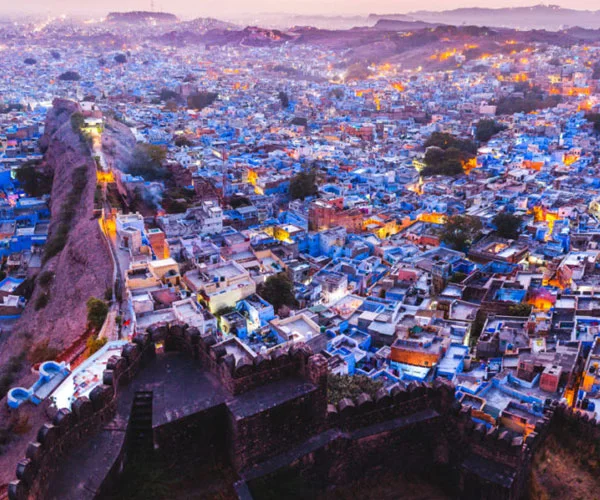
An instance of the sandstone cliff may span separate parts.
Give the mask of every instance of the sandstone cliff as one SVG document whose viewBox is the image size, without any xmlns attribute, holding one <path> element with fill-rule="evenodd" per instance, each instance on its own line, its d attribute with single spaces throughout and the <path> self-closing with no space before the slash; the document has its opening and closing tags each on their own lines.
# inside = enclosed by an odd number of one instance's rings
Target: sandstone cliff
<svg viewBox="0 0 600 500">
<path fill-rule="evenodd" d="M 51 194 L 51 219 L 49 240 L 56 236 L 61 222 L 61 213 L 66 202 L 72 202 L 67 235 L 60 239 L 65 241 L 64 248 L 56 255 L 46 260 L 40 275 L 49 270 L 55 277 L 45 286 L 37 282 L 33 294 L 6 347 L 0 355 L 0 364 L 21 350 L 25 342 L 25 333 L 29 339 L 29 343 L 34 345 L 47 340 L 50 348 L 61 350 L 67 347 L 86 330 L 86 301 L 90 296 L 102 297 L 112 281 L 112 265 L 109 249 L 104 240 L 97 221 L 93 216 L 96 168 L 88 149 L 71 126 L 71 115 L 80 109 L 75 102 L 57 99 L 47 117 L 45 134 L 40 142 L 45 151 L 44 162 L 55 173 Z M 73 181 L 77 168 L 84 178 L 82 192 L 72 197 Z M 41 295 L 47 295 L 47 306 L 36 309 L 36 303 Z"/>
<path fill-rule="evenodd" d="M 0 365 L 3 377 L 8 377 L 9 387 L 20 386 L 29 387 L 37 377 L 30 371 L 32 350 L 47 343 L 45 350 L 59 352 L 68 347 L 85 332 L 87 320 L 86 302 L 90 296 L 103 297 L 106 289 L 112 285 L 113 269 L 110 251 L 93 214 L 96 179 L 96 165 L 87 146 L 71 125 L 71 115 L 82 110 L 77 103 L 56 98 L 46 120 L 45 133 L 40 143 L 44 152 L 44 167 L 52 170 L 54 174 L 51 195 L 51 218 L 49 239 L 61 240 L 65 246 L 53 256 L 46 259 L 36 279 L 35 289 L 22 315 L 0 352 Z M 4 397 L 0 402 L 0 434 L 8 437 L 0 442 L 0 486 L 10 479 L 16 453 L 22 452 L 24 444 L 33 438 L 39 422 L 44 419 L 43 405 L 36 407 L 25 405 L 17 411 L 9 411 Z M 39 307 L 38 299 L 46 294 L 45 307 Z M 21 422 L 21 431 L 15 431 L 14 421 Z M 54 275 L 49 281 L 39 279 L 41 275 Z"/>
<path fill-rule="evenodd" d="M 93 216 L 94 196 L 96 181 L 96 166 L 88 150 L 71 126 L 70 118 L 73 112 L 78 111 L 78 104 L 68 101 L 55 99 L 52 111 L 48 114 L 45 134 L 41 144 L 47 145 L 44 161 L 55 172 L 51 195 L 51 210 L 50 239 L 58 229 L 62 209 L 72 191 L 74 171 L 83 166 L 85 170 L 85 186 L 72 208 L 74 215 L 70 223 L 65 246 L 59 254 L 47 260 L 42 271 L 52 271 L 55 277 L 47 288 L 37 285 L 16 330 L 31 332 L 35 341 L 48 338 L 50 346 L 60 349 L 66 347 L 84 332 L 86 325 L 86 301 L 90 296 L 103 297 L 105 290 L 112 285 L 112 263 L 109 250 L 101 232 L 98 222 Z M 45 307 L 36 311 L 35 304 L 39 296 L 47 292 L 49 300 Z"/>
<path fill-rule="evenodd" d="M 122 171 L 127 171 L 133 159 L 133 154 L 136 144 L 136 138 L 128 127 L 122 123 L 109 117 L 105 117 L 105 129 L 102 135 L 102 149 L 108 164 L 115 169 Z"/>
</svg>

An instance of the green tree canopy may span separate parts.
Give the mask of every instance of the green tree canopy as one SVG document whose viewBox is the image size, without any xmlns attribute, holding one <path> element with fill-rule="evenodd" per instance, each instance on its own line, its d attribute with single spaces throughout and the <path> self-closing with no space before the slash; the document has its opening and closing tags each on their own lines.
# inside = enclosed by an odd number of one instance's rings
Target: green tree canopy
<svg viewBox="0 0 600 500">
<path fill-rule="evenodd" d="M 492 221 L 496 228 L 496 233 L 503 238 L 512 239 L 518 238 L 523 221 L 521 217 L 516 215 L 505 212 L 501 212 L 496 215 Z"/>
<path fill-rule="evenodd" d="M 426 148 L 433 146 L 435 146 L 443 150 L 447 150 L 453 148 L 465 153 L 473 155 L 477 153 L 477 147 L 475 143 L 469 139 L 464 139 L 458 138 L 452 134 L 444 132 L 433 132 L 429 137 L 425 143 Z"/>
<path fill-rule="evenodd" d="M 160 146 L 145 144 L 138 144 L 134 152 L 132 161 L 129 167 L 129 174 L 136 176 L 141 176 L 147 181 L 165 180 L 170 177 L 170 173 L 162 164 L 166 157 L 166 150 Z"/>
<path fill-rule="evenodd" d="M 316 183 L 316 173 L 313 171 L 302 171 L 290 179 L 289 194 L 291 199 L 304 199 L 309 196 L 317 195 L 318 189 Z"/>
<path fill-rule="evenodd" d="M 476 124 L 476 128 L 475 135 L 476 139 L 481 142 L 487 142 L 496 134 L 506 129 L 506 127 L 492 119 L 482 119 Z"/>
<path fill-rule="evenodd" d="M 451 134 L 443 132 L 433 132 L 425 143 L 426 151 L 424 160 L 427 166 L 420 172 L 423 177 L 435 175 L 455 176 L 464 173 L 463 163 L 473 158 L 477 150 L 477 146 L 471 140 L 458 138 Z"/>
<path fill-rule="evenodd" d="M 70 70 L 65 72 L 58 76 L 59 80 L 66 81 L 77 81 L 81 79 L 80 74 L 75 71 Z"/>
<path fill-rule="evenodd" d="M 87 319 L 89 324 L 95 331 L 99 332 L 103 325 L 109 310 L 109 308 L 106 302 L 100 299 L 94 297 L 90 297 L 86 303 L 87 309 Z"/>
<path fill-rule="evenodd" d="M 510 316 L 514 316 L 525 317 L 530 315 L 532 309 L 531 305 L 523 303 L 519 303 L 510 306 L 508 311 Z"/>
<path fill-rule="evenodd" d="M 475 240 L 482 228 L 481 221 L 476 217 L 465 215 L 456 215 L 448 218 L 442 229 L 441 238 L 443 242 L 453 249 L 461 251 L 464 250 Z"/>
<path fill-rule="evenodd" d="M 25 162 L 16 172 L 16 177 L 23 190 L 30 196 L 35 197 L 39 197 L 46 194 L 50 194 L 53 180 L 52 174 L 47 173 L 38 167 L 36 163 L 31 161 L 29 162 Z"/>
<path fill-rule="evenodd" d="M 279 274 L 271 276 L 262 284 L 258 287 L 258 294 L 272 305 L 276 313 L 282 306 L 295 307 L 298 305 L 293 290 L 293 284 L 284 272 Z"/>
<path fill-rule="evenodd" d="M 332 404 L 336 404 L 343 399 L 347 398 L 355 400 L 361 393 L 366 393 L 374 399 L 378 391 L 383 385 L 381 381 L 377 381 L 363 375 L 345 375 L 329 374 L 328 379 L 328 402 Z"/>
<path fill-rule="evenodd" d="M 588 122 L 593 123 L 593 125 L 595 132 L 600 134 L 600 113 L 589 113 L 585 115 L 585 117 Z"/>
</svg>

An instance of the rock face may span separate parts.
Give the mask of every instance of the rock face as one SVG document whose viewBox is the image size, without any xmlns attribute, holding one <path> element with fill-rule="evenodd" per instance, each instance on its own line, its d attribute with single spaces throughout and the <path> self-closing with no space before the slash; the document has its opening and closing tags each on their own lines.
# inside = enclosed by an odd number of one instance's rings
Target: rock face
<svg viewBox="0 0 600 500">
<path fill-rule="evenodd" d="M 51 194 L 51 210 L 50 239 L 60 223 L 61 208 L 71 191 L 74 170 L 85 166 L 86 184 L 80 197 L 73 207 L 74 212 L 64 249 L 45 263 L 41 272 L 50 271 L 56 276 L 46 288 L 38 284 L 15 330 L 29 332 L 33 337 L 33 343 L 48 339 L 50 346 L 60 349 L 67 347 L 86 330 L 86 302 L 90 296 L 103 297 L 105 291 L 112 283 L 112 263 L 109 249 L 103 236 L 97 219 L 93 218 L 94 195 L 96 183 L 96 164 L 77 133 L 72 130 L 70 118 L 73 113 L 80 110 L 76 102 L 56 99 L 47 117 L 45 132 L 42 142 L 46 150 L 44 162 L 55 172 Z M 43 309 L 35 310 L 35 301 L 43 292 L 49 295 L 48 303 Z"/>
<path fill-rule="evenodd" d="M 109 165 L 118 170 L 123 171 L 127 171 L 129 166 L 132 161 L 136 143 L 136 138 L 128 127 L 122 123 L 110 118 L 106 118 L 104 131 L 102 135 L 102 150 Z"/>
<path fill-rule="evenodd" d="M 44 162 L 46 167 L 53 170 L 54 176 L 51 194 L 51 212 L 50 237 L 56 232 L 60 222 L 62 205 L 69 197 L 73 184 L 73 173 L 80 167 L 85 167 L 86 179 L 85 187 L 72 205 L 73 216 L 70 220 L 65 246 L 61 252 L 46 261 L 41 272 L 50 271 L 56 276 L 46 287 L 37 282 L 31 299 L 0 352 L 0 368 L 6 366 L 11 356 L 27 355 L 32 346 L 48 341 L 48 347 L 61 351 L 69 346 L 85 332 L 87 319 L 86 302 L 90 296 L 103 297 L 106 289 L 112 284 L 113 270 L 110 252 L 101 232 L 98 220 L 93 217 L 94 195 L 96 183 L 96 166 L 87 147 L 82 143 L 78 134 L 72 130 L 70 115 L 81 110 L 78 103 L 57 98 L 47 116 L 45 131 L 41 144 L 45 151 Z M 0 486 L 12 479 L 10 473 L 28 441 L 35 440 L 39 422 L 44 420 L 44 405 L 34 406 L 25 405 L 17 410 L 9 410 L 4 399 L 0 403 L 0 427 L 6 427 L 13 417 L 24 416 L 32 427 L 22 435 L 14 435 L 0 457 Z M 29 387 L 36 377 L 30 372 L 30 363 L 25 356 L 21 369 L 10 385 Z M 49 299 L 47 305 L 39 310 L 35 308 L 36 300 L 43 294 L 48 294 Z"/>
</svg>

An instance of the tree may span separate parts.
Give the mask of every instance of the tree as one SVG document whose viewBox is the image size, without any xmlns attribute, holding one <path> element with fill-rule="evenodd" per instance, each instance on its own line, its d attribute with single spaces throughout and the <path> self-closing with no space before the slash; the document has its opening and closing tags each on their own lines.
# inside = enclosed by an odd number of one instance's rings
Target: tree
<svg viewBox="0 0 600 500">
<path fill-rule="evenodd" d="M 160 93 L 160 100 L 165 102 L 174 99 L 176 99 L 178 96 L 177 92 L 171 90 L 166 88 L 163 88 Z"/>
<path fill-rule="evenodd" d="M 56 60 L 60 60 L 61 59 L 61 55 L 58 51 L 54 50 L 53 50 L 50 52 L 52 57 Z"/>
<path fill-rule="evenodd" d="M 521 217 L 507 212 L 501 212 L 496 215 L 492 221 L 496 229 L 496 233 L 503 238 L 512 239 L 518 239 L 523 221 Z"/>
<path fill-rule="evenodd" d="M 145 144 L 138 144 L 134 150 L 132 162 L 129 166 L 128 171 L 131 175 L 143 177 L 147 181 L 167 180 L 171 175 L 170 172 L 162 166 L 162 162 L 166 159 L 166 150 L 160 146 Z"/>
<path fill-rule="evenodd" d="M 175 100 L 170 100 L 166 102 L 164 107 L 165 107 L 166 110 L 171 112 L 175 112 L 179 109 Z"/>
<path fill-rule="evenodd" d="M 508 310 L 509 316 L 528 317 L 532 310 L 532 306 L 528 304 L 523 303 L 519 303 L 510 306 Z"/>
<path fill-rule="evenodd" d="M 481 222 L 477 217 L 465 215 L 456 215 L 448 218 L 442 230 L 441 237 L 442 241 L 452 248 L 461 251 L 465 249 L 475 240 L 482 228 Z"/>
<path fill-rule="evenodd" d="M 291 199 L 304 199 L 309 196 L 317 195 L 318 189 L 316 183 L 316 175 L 314 171 L 302 171 L 290 179 L 289 194 Z"/>
<path fill-rule="evenodd" d="M 487 142 L 496 134 L 506 129 L 506 127 L 492 119 L 482 119 L 476 124 L 476 128 L 475 135 L 476 139 L 481 142 Z"/>
<path fill-rule="evenodd" d="M 472 155 L 476 154 L 477 150 L 477 147 L 475 143 L 469 139 L 465 139 L 457 138 L 452 134 L 444 132 L 433 132 L 429 137 L 425 143 L 425 148 L 435 146 L 443 150 L 447 150 L 453 148 L 458 150 L 464 153 L 468 153 Z"/>
<path fill-rule="evenodd" d="M 104 337 L 100 338 L 95 335 L 91 335 L 87 340 L 86 345 L 88 349 L 88 353 L 90 356 L 102 348 L 106 344 L 108 339 Z"/>
<path fill-rule="evenodd" d="M 253 204 L 252 203 L 247 197 L 239 195 L 235 195 L 231 198 L 230 203 L 231 207 L 234 209 L 245 206 L 249 206 Z"/>
<path fill-rule="evenodd" d="M 354 400 L 363 393 L 368 394 L 371 398 L 375 399 L 376 394 L 383 385 L 381 381 L 374 380 L 364 375 L 346 375 L 328 374 L 327 392 L 328 402 L 331 404 L 338 404 L 342 399 L 347 398 Z"/>
<path fill-rule="evenodd" d="M 37 164 L 33 162 L 25 162 L 16 172 L 16 177 L 22 189 L 26 192 L 28 196 L 39 197 L 51 192 L 53 178 L 52 174 L 48 174 L 37 168 Z"/>
<path fill-rule="evenodd" d="M 556 57 L 552 57 L 548 62 L 549 65 L 555 66 L 559 66 L 561 65 L 561 61 L 560 58 Z"/>
<path fill-rule="evenodd" d="M 282 106 L 285 110 L 286 109 L 288 108 L 290 103 L 289 101 L 289 97 L 287 93 L 283 91 L 280 91 L 278 95 L 279 98 Z"/>
<path fill-rule="evenodd" d="M 514 95 L 505 96 L 499 99 L 496 104 L 496 115 L 520 113 L 528 113 L 537 110 L 556 107 L 562 100 L 561 95 L 548 95 L 538 87 L 531 87 L 528 83 L 524 82 L 521 89 L 517 84 L 515 87 L 515 92 L 523 92 L 523 97 Z"/>
<path fill-rule="evenodd" d="M 201 110 L 209 106 L 218 98 L 218 94 L 214 92 L 199 92 L 199 93 L 188 96 L 187 100 L 187 104 L 189 108 Z"/>
<path fill-rule="evenodd" d="M 175 138 L 174 142 L 176 146 L 181 147 L 186 146 L 188 147 L 192 145 L 192 141 L 189 139 L 184 135 L 179 135 Z"/>
<path fill-rule="evenodd" d="M 64 81 L 79 81 L 81 78 L 78 72 L 70 70 L 59 75 L 59 80 Z"/>
<path fill-rule="evenodd" d="M 455 148 L 451 148 L 446 150 L 434 146 L 427 149 L 425 156 L 425 162 L 427 166 L 420 172 L 421 176 L 426 177 L 436 175 L 455 176 L 464 173 L 463 165 L 461 159 L 461 154 L 459 150 Z"/>
<path fill-rule="evenodd" d="M 588 122 L 593 123 L 593 127 L 595 132 L 600 135 L 600 113 L 589 113 L 585 115 L 585 117 Z"/>
<path fill-rule="evenodd" d="M 266 281 L 259 286 L 258 292 L 260 296 L 273 305 L 274 310 L 277 312 L 282 306 L 295 307 L 298 305 L 293 290 L 293 285 L 289 278 L 284 273 L 278 273 L 280 274 L 270 276 Z"/>
<path fill-rule="evenodd" d="M 94 297 L 90 297 L 86 303 L 87 309 L 87 320 L 90 325 L 95 331 L 99 332 L 103 325 L 109 310 L 109 308 L 106 302 L 100 299 Z"/>
<path fill-rule="evenodd" d="M 454 176 L 464 173 L 463 164 L 474 157 L 477 147 L 474 142 L 468 139 L 464 139 L 458 138 L 451 134 L 442 132 L 433 132 L 424 145 L 426 149 L 425 158 L 426 167 L 419 173 L 424 177 L 435 175 L 439 175 Z"/>
<path fill-rule="evenodd" d="M 25 64 L 30 65 L 35 65 L 37 62 L 37 60 L 33 58 L 29 57 L 24 60 L 24 62 Z"/>
<path fill-rule="evenodd" d="M 127 56 L 124 54 L 120 53 L 120 54 L 115 55 L 114 60 L 119 64 L 123 64 L 127 62 Z"/>
<path fill-rule="evenodd" d="M 343 98 L 345 94 L 344 93 L 344 89 L 341 87 L 336 87 L 330 90 L 330 96 L 334 97 L 339 100 Z"/>
</svg>

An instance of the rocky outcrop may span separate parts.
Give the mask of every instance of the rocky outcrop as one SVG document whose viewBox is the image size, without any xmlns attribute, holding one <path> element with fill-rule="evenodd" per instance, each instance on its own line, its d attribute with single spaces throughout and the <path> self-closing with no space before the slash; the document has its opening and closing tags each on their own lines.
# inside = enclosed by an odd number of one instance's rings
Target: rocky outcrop
<svg viewBox="0 0 600 500">
<path fill-rule="evenodd" d="M 61 212 L 65 203 L 76 200 L 71 206 L 72 214 L 64 248 L 55 256 L 47 259 L 41 272 L 48 271 L 54 273 L 54 278 L 46 288 L 38 284 L 16 328 L 16 332 L 29 332 L 34 344 L 47 339 L 51 348 L 62 349 L 68 346 L 86 330 L 86 302 L 90 296 L 103 297 L 105 290 L 112 285 L 112 263 L 109 250 L 101 232 L 98 221 L 93 217 L 94 195 L 96 183 L 96 165 L 87 147 L 71 126 L 71 115 L 80 110 L 78 104 L 71 101 L 56 99 L 46 121 L 45 134 L 41 141 L 45 148 L 44 163 L 55 173 L 51 194 L 51 219 L 49 240 L 55 235 L 61 222 Z M 77 197 L 72 196 L 74 170 L 82 168 L 85 173 L 85 186 Z M 36 302 L 41 294 L 48 294 L 47 306 L 36 310 Z"/>
<path fill-rule="evenodd" d="M 104 131 L 102 135 L 102 150 L 109 166 L 121 171 L 127 171 L 133 159 L 133 155 L 136 144 L 136 138 L 128 127 L 122 123 L 111 118 L 106 118 Z"/>
<path fill-rule="evenodd" d="M 86 302 L 90 296 L 103 297 L 105 291 L 112 283 L 113 272 L 110 251 L 102 235 L 98 221 L 93 215 L 94 195 L 96 183 L 96 166 L 88 147 L 71 127 L 71 115 L 81 110 L 76 102 L 57 99 L 47 116 L 45 132 L 41 142 L 45 152 L 44 166 L 54 172 L 51 196 L 51 211 L 50 238 L 57 233 L 61 224 L 61 215 L 64 222 L 63 206 L 67 201 L 70 208 L 64 246 L 60 252 L 45 261 L 41 272 L 50 271 L 55 275 L 48 285 L 37 282 L 32 296 L 0 354 L 0 366 L 5 374 L 8 359 L 17 357 L 22 360 L 20 372 L 13 374 L 10 386 L 30 386 L 34 378 L 27 355 L 32 346 L 48 344 L 49 348 L 62 351 L 85 333 L 87 313 Z M 19 433 L 11 433 L 9 442 L 3 446 L 0 456 L 0 488 L 10 480 L 10 474 L 16 455 L 22 452 L 23 444 L 35 438 L 35 425 L 44 418 L 44 405 L 34 406 L 24 405 L 17 410 L 10 410 L 3 399 L 0 403 L 0 428 L 5 429 L 13 420 L 27 422 Z M 76 197 L 72 192 L 74 175 L 86 179 L 83 187 Z M 44 307 L 36 309 L 36 303 L 41 294 L 47 294 L 48 302 Z"/>
</svg>

